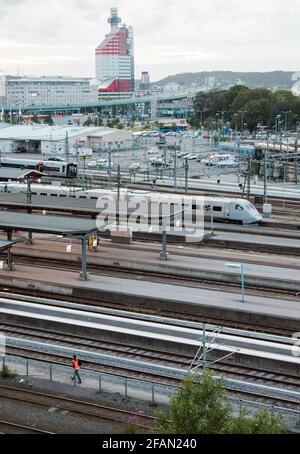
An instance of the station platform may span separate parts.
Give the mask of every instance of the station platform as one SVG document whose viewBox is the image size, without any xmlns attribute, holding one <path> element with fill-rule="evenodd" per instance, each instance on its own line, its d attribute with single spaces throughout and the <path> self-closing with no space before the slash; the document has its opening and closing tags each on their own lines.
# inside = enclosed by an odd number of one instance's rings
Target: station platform
<svg viewBox="0 0 300 454">
<path fill-rule="evenodd" d="M 0 286 L 2 290 L 21 291 L 25 293 L 59 299 L 65 299 L 83 304 L 85 303 L 99 305 L 106 303 L 113 307 L 132 310 L 149 311 L 157 313 L 163 312 L 205 317 L 216 321 L 226 320 L 253 325 L 266 326 L 274 328 L 300 331 L 300 302 L 286 299 L 246 295 L 246 301 L 242 304 L 239 293 L 232 293 L 171 284 L 149 282 L 141 279 L 129 279 L 106 276 L 92 275 L 89 281 L 80 282 L 76 272 L 57 270 L 40 267 L 20 266 L 13 273 L 5 270 L 0 271 Z"/>
<path fill-rule="evenodd" d="M 289 290 L 296 293 L 300 292 L 300 258 L 295 256 L 291 257 L 271 256 L 230 251 L 210 250 L 206 248 L 194 248 L 169 246 L 169 261 L 160 261 L 160 244 L 136 243 L 129 245 L 119 245 L 103 240 L 98 247 L 96 252 L 87 252 L 87 264 L 91 267 L 99 267 L 99 269 L 114 269 L 119 272 L 123 271 L 130 272 L 142 272 L 174 278 L 201 279 L 207 281 L 214 281 L 240 284 L 241 277 L 239 273 L 227 267 L 228 262 L 241 263 L 245 264 L 245 283 L 249 285 L 273 289 Z M 62 266 L 67 267 L 68 263 L 79 264 L 81 260 L 81 245 L 77 241 L 70 243 L 53 237 L 52 240 L 37 238 L 33 244 L 17 243 L 14 247 L 14 255 L 18 257 L 30 257 L 34 266 L 34 260 L 47 259 L 51 262 L 61 262 Z M 71 245 L 72 250 L 67 253 L 67 248 Z"/>
<path fill-rule="evenodd" d="M 215 236 L 204 241 L 207 244 L 211 244 L 229 247 L 237 247 L 259 251 L 273 252 L 296 255 L 300 255 L 300 243 L 299 239 L 276 236 L 233 232 L 217 232 Z"/>
</svg>

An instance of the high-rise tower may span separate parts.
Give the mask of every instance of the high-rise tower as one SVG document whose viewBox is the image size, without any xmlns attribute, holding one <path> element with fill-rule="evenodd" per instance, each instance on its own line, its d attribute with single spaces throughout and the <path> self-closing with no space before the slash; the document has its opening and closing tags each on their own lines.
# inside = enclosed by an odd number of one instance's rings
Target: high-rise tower
<svg viewBox="0 0 300 454">
<path fill-rule="evenodd" d="M 121 19 L 118 15 L 118 8 L 111 8 L 111 15 L 108 21 L 111 26 L 111 30 L 100 45 L 96 48 L 96 78 L 101 84 L 99 92 L 130 92 L 134 91 L 134 43 L 133 28 L 125 25 L 121 25 Z"/>
</svg>

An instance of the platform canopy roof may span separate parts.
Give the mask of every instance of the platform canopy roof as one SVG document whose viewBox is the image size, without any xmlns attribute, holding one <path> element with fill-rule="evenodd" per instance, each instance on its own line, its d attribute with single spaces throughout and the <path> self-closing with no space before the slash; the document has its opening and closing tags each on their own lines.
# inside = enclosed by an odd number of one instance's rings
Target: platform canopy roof
<svg viewBox="0 0 300 454">
<path fill-rule="evenodd" d="M 15 244 L 16 244 L 17 241 L 4 241 L 0 240 L 0 252 L 7 250 L 9 248 Z"/>
<path fill-rule="evenodd" d="M 3 180 L 22 180 L 34 178 L 39 178 L 43 176 L 43 173 L 40 172 L 35 170 L 26 170 L 10 168 L 3 167 L 2 168 L 0 164 L 0 181 Z"/>
<path fill-rule="evenodd" d="M 8 211 L 0 211 L 0 230 L 10 231 L 13 230 L 18 230 L 27 232 L 62 235 L 65 236 L 87 236 L 91 235 L 106 225 L 97 226 L 96 220 L 85 219 L 72 216 L 56 216 L 31 214 Z"/>
</svg>

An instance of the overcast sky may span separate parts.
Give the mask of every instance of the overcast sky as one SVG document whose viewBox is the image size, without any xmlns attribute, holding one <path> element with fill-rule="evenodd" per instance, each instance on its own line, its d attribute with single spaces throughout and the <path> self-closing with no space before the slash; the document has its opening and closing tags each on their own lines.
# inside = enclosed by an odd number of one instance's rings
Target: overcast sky
<svg viewBox="0 0 300 454">
<path fill-rule="evenodd" d="M 300 0 L 140 0 L 0 0 L 0 72 L 17 74 L 19 64 L 21 74 L 94 76 L 94 50 L 109 30 L 108 17 L 112 6 L 117 6 L 123 22 L 134 26 L 135 41 L 136 74 L 139 78 L 141 70 L 149 70 L 152 82 L 170 74 L 190 71 L 217 70 L 250 71 L 291 70 L 300 70 L 300 54 L 299 50 L 300 36 Z"/>
</svg>

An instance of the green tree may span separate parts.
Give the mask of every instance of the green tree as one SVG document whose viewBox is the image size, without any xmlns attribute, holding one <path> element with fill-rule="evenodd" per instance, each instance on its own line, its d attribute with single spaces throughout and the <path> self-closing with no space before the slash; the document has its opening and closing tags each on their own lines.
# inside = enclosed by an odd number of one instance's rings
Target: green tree
<svg viewBox="0 0 300 454">
<path fill-rule="evenodd" d="M 103 119 L 99 117 L 98 117 L 94 119 L 94 126 L 103 126 Z"/>
<path fill-rule="evenodd" d="M 49 124 L 47 125 L 52 126 L 54 124 L 53 120 L 51 116 L 49 116 L 44 119 L 44 124 Z"/>
<path fill-rule="evenodd" d="M 168 417 L 162 413 L 158 413 L 157 418 L 156 430 L 161 434 L 167 433 L 176 434 L 210 434 L 223 433 L 230 415 L 231 410 L 229 405 L 225 401 L 225 397 L 226 389 L 223 381 L 219 382 L 212 379 L 212 372 L 204 375 L 202 384 L 199 380 L 197 376 L 190 375 L 183 381 L 178 390 L 171 398 L 170 407 L 170 413 Z"/>
<path fill-rule="evenodd" d="M 287 434 L 288 432 L 287 428 L 283 426 L 282 422 L 282 418 L 278 415 L 271 415 L 269 411 L 265 410 L 255 413 L 254 416 L 250 416 L 246 410 L 242 410 L 241 414 L 237 417 L 231 419 L 231 424 L 229 428 L 229 433 L 236 434 Z"/>
<path fill-rule="evenodd" d="M 83 123 L 83 126 L 89 127 L 93 125 L 93 121 L 90 116 L 89 118 L 88 116 L 87 120 Z"/>
<path fill-rule="evenodd" d="M 198 375 L 190 375 L 182 382 L 177 391 L 171 398 L 169 414 L 165 415 L 162 411 L 157 413 L 156 418 L 155 431 L 159 434 L 272 434 L 287 433 L 286 427 L 282 424 L 282 420 L 280 416 L 273 416 L 267 410 L 257 413 L 253 416 L 249 415 L 246 411 L 242 411 L 238 417 L 234 416 L 232 408 L 226 399 L 226 384 L 225 380 L 217 380 L 213 378 L 212 372 L 208 371 L 201 377 Z"/>
<path fill-rule="evenodd" d="M 250 130 L 254 130 L 259 123 L 269 127 L 274 127 L 277 115 L 283 112 L 289 112 L 288 117 L 288 127 L 294 127 L 299 120 L 300 110 L 300 97 L 293 95 L 289 90 L 281 90 L 274 92 L 265 88 L 258 88 L 252 89 L 242 86 L 235 86 L 226 91 L 224 90 L 207 93 L 199 93 L 194 100 L 194 114 L 189 123 L 196 128 L 200 123 L 201 117 L 205 111 L 205 117 L 204 122 L 209 125 L 213 125 L 216 120 L 216 112 L 227 111 L 227 116 L 231 121 L 231 127 L 241 126 L 242 118 L 241 111 L 244 111 L 243 120 L 247 125 Z"/>
<path fill-rule="evenodd" d="M 35 115 L 37 114 L 33 115 L 32 120 L 33 123 L 39 124 L 40 122 L 40 121 L 37 115 Z"/>
</svg>

